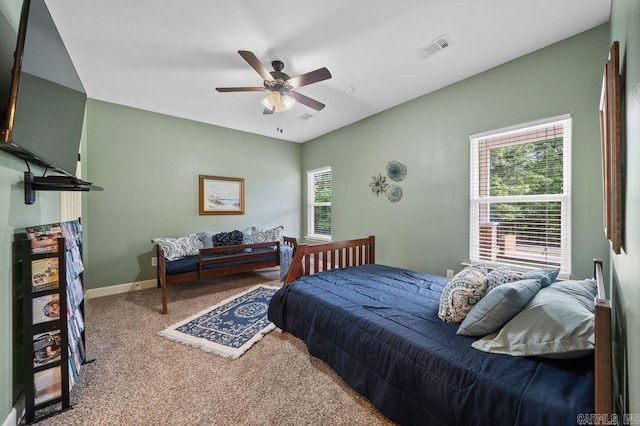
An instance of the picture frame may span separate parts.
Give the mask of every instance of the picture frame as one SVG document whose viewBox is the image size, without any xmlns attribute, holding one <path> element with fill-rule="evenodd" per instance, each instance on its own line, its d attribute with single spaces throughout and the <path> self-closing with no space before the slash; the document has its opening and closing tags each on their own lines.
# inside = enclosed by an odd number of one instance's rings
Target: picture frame
<svg viewBox="0 0 640 426">
<path fill-rule="evenodd" d="M 611 46 L 607 63 L 605 64 L 600 102 L 600 115 L 603 185 L 603 210 L 605 235 L 611 242 L 613 252 L 620 255 L 622 244 L 622 167 L 621 90 L 621 79 L 619 67 L 619 45 L 617 41 Z"/>
<path fill-rule="evenodd" d="M 245 209 L 244 190 L 244 179 L 240 178 L 213 176 L 199 175 L 199 215 L 231 215 L 236 214 L 240 215 L 244 214 Z"/>
</svg>

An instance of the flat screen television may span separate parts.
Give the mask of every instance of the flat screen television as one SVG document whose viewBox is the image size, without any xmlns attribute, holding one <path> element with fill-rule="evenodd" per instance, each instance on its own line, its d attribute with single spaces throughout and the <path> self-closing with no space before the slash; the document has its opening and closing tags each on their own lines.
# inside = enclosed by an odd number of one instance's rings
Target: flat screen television
<svg viewBox="0 0 640 426">
<path fill-rule="evenodd" d="M 86 93 L 79 77 L 44 0 L 24 0 L 18 25 L 10 10 L 2 10 L 4 2 L 0 2 L 0 116 L 1 122 L 0 148 L 29 162 L 68 176 L 75 176 L 80 145 L 86 100 Z"/>
</svg>

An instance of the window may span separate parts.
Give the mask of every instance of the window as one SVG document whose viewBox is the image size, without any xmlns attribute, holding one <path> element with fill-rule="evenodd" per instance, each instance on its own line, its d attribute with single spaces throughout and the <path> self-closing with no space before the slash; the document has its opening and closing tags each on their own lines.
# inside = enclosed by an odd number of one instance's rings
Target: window
<svg viewBox="0 0 640 426">
<path fill-rule="evenodd" d="M 477 262 L 517 265 L 525 267 L 559 267 L 561 276 L 569 278 L 571 271 L 571 172 L 570 168 L 571 150 L 571 117 L 567 115 L 520 126 L 471 136 L 471 186 L 470 261 Z"/>
<path fill-rule="evenodd" d="M 331 220 L 332 174 L 330 166 L 325 168 L 309 171 L 307 172 L 308 192 L 308 236 L 314 238 L 331 239 Z"/>
</svg>

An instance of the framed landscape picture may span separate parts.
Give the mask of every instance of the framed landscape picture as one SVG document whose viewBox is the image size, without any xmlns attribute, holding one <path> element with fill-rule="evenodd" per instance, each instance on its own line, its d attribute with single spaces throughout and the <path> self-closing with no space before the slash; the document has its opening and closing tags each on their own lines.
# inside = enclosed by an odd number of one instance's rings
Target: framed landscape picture
<svg viewBox="0 0 640 426">
<path fill-rule="evenodd" d="M 613 253 L 620 254 L 622 244 L 622 155 L 621 102 L 621 80 L 619 68 L 619 51 L 618 42 L 614 42 L 611 47 L 608 60 L 604 69 L 600 107 L 601 141 L 603 177 L 603 206 L 604 226 L 606 237 L 611 241 Z"/>
<path fill-rule="evenodd" d="M 235 178 L 199 175 L 199 215 L 206 215 L 244 214 L 244 179 L 240 178 Z"/>
</svg>

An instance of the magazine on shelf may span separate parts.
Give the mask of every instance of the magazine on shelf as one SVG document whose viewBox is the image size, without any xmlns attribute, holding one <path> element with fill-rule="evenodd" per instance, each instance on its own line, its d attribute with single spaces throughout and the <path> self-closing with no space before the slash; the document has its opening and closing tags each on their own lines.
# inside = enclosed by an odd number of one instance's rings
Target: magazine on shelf
<svg viewBox="0 0 640 426">
<path fill-rule="evenodd" d="M 75 245 L 73 248 L 67 251 L 66 261 L 67 273 L 67 280 L 70 281 L 78 277 L 84 270 L 79 248 Z"/>
<path fill-rule="evenodd" d="M 34 400 L 35 405 L 38 405 L 62 396 L 61 366 L 51 368 L 41 371 L 34 374 L 34 393 L 35 397 Z"/>
<path fill-rule="evenodd" d="M 53 294 L 33 298 L 32 300 L 33 324 L 37 324 L 50 321 L 57 320 L 60 318 L 60 311 L 59 294 Z"/>
<path fill-rule="evenodd" d="M 60 223 L 49 224 L 31 227 L 26 228 L 27 236 L 30 241 L 31 239 L 31 253 L 35 254 L 46 253 L 53 253 L 57 252 L 57 238 L 63 237 L 62 230 Z"/>
<path fill-rule="evenodd" d="M 43 366 L 61 359 L 62 346 L 61 345 L 61 330 L 54 330 L 52 331 L 33 335 L 34 365 L 34 367 Z"/>
<path fill-rule="evenodd" d="M 50 258 L 40 259 L 31 261 L 32 279 L 32 291 L 40 291 L 57 288 L 59 287 L 59 265 L 57 257 L 52 257 Z"/>
<path fill-rule="evenodd" d="M 65 249 L 70 250 L 82 243 L 82 233 L 81 226 L 78 220 L 35 226 L 26 228 L 27 237 L 31 242 L 31 250 L 32 254 L 47 253 L 53 253 L 57 252 L 57 243 L 56 238 L 65 237 Z"/>
<path fill-rule="evenodd" d="M 80 224 L 78 220 L 63 222 L 60 224 L 62 233 L 65 238 L 66 249 L 69 250 L 81 244 L 82 244 L 82 233 Z"/>
<path fill-rule="evenodd" d="M 77 308 L 83 300 L 84 296 L 82 284 L 80 278 L 76 278 L 71 281 L 67 281 L 67 300 L 68 298 L 67 304 L 73 308 Z"/>
</svg>

